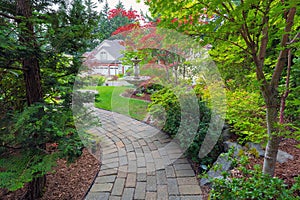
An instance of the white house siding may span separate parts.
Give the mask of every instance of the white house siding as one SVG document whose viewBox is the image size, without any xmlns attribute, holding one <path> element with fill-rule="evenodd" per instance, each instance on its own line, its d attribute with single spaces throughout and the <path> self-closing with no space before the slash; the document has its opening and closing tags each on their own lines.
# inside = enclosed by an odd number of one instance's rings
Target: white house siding
<svg viewBox="0 0 300 200">
<path fill-rule="evenodd" d="M 94 67 L 93 69 L 93 73 L 95 74 L 99 74 L 107 76 L 111 75 L 110 76 L 121 74 L 124 74 L 130 66 L 125 66 L 119 65 L 117 66 L 113 66 L 107 67 L 109 66 L 104 66 Z"/>
</svg>

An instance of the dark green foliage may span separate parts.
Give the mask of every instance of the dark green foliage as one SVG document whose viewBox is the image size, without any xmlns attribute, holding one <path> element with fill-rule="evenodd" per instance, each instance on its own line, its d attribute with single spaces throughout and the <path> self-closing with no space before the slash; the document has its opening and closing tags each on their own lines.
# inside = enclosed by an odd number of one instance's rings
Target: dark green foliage
<svg viewBox="0 0 300 200">
<path fill-rule="evenodd" d="M 72 161 L 81 155 L 83 145 L 79 137 L 79 131 L 75 127 L 71 110 L 72 102 L 72 92 L 76 74 L 81 66 L 81 57 L 82 53 L 94 47 L 94 40 L 100 35 L 93 32 L 98 22 L 98 17 L 94 5 L 91 1 L 76 0 L 69 2 L 59 0 L 37 1 L 22 1 L 32 5 L 32 10 L 28 9 L 28 15 L 21 17 L 16 12 L 16 1 L 0 0 L 0 24 L 1 28 L 0 35 L 0 108 L 0 164 L 1 168 L 0 177 L 0 187 L 15 190 L 22 187 L 26 183 L 49 172 L 59 157 Z M 34 58 L 28 65 L 35 65 L 41 76 L 41 81 L 43 98 L 40 103 L 33 104 L 29 107 L 25 107 L 26 101 L 23 64 L 25 58 Z M 33 27 L 34 33 L 28 28 L 28 24 Z M 29 72 L 30 77 L 35 76 Z M 55 5 L 58 9 L 54 9 Z"/>
<path fill-rule="evenodd" d="M 42 176 L 46 174 L 56 162 L 57 157 L 67 158 L 69 161 L 73 161 L 77 157 L 81 155 L 81 151 L 83 147 L 82 143 L 74 126 L 74 122 L 72 120 L 72 113 L 70 109 L 59 106 L 39 103 L 25 108 L 23 112 L 14 114 L 10 119 L 13 120 L 11 124 L 6 124 L 6 127 L 1 126 L 0 137 L 0 141 L 3 145 L 0 152 L 1 156 L 0 162 L 2 169 L 0 173 L 1 179 L 1 188 L 7 188 L 11 190 L 15 190 L 20 188 L 27 182 L 31 181 L 33 178 Z M 51 148 L 55 149 L 57 148 L 60 150 L 51 153 Z M 10 150 L 13 150 L 13 155 L 10 155 Z"/>
<path fill-rule="evenodd" d="M 198 154 L 201 147 L 203 141 L 207 133 L 211 115 L 210 109 L 206 105 L 197 95 L 193 94 L 193 90 L 188 92 L 186 87 L 180 88 L 181 87 L 174 88 L 166 87 L 151 95 L 152 102 L 149 106 L 149 110 L 152 116 L 156 119 L 161 122 L 163 126 L 162 130 L 167 133 L 171 136 L 179 140 L 180 144 L 186 151 L 187 156 L 188 156 L 196 162 L 199 162 Z M 200 161 L 203 164 L 211 164 L 215 160 L 222 149 L 222 148 L 219 142 L 208 155 Z"/>
<path fill-rule="evenodd" d="M 0 163 L 2 170 L 0 173 L 0 188 L 6 188 L 12 191 L 16 190 L 23 187 L 25 183 L 32 181 L 33 178 L 41 177 L 51 170 L 51 168 L 56 164 L 57 154 L 51 154 L 45 155 L 41 152 L 29 151 L 23 151 L 15 155 L 7 155 L 1 156 Z"/>
<path fill-rule="evenodd" d="M 296 182 L 292 188 L 288 189 L 287 185 L 284 184 L 284 181 L 276 177 L 272 177 L 267 174 L 262 174 L 260 165 L 255 165 L 253 170 L 246 169 L 246 164 L 248 164 L 248 159 L 244 155 L 241 159 L 238 169 L 242 174 L 242 177 L 236 178 L 229 177 L 225 172 L 223 178 L 217 178 L 213 180 L 213 185 L 212 189 L 210 193 L 210 199 L 215 200 L 219 199 L 230 200 L 232 199 L 241 200 L 255 199 L 260 200 L 270 200 L 274 199 L 279 200 L 293 200 L 300 199 L 298 195 L 296 198 L 296 193 L 299 192 L 300 186 L 299 188 L 300 178 L 295 178 Z"/>
<path fill-rule="evenodd" d="M 294 61 L 294 65 L 292 69 L 291 70 L 290 91 L 289 95 L 287 99 L 286 106 L 286 118 L 287 122 L 293 123 L 297 126 L 300 127 L 300 80 L 300 58 L 296 58 L 292 61 Z"/>
<path fill-rule="evenodd" d="M 105 83 L 106 79 L 104 76 L 98 75 L 91 75 L 83 77 L 77 79 L 76 81 L 76 85 L 83 87 L 94 86 L 101 86 Z"/>
</svg>

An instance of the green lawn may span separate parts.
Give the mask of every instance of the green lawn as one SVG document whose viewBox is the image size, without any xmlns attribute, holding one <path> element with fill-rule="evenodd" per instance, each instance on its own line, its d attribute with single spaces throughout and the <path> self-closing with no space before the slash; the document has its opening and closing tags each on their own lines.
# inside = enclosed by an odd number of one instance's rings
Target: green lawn
<svg viewBox="0 0 300 200">
<path fill-rule="evenodd" d="M 99 86 L 97 87 L 96 87 L 99 94 L 96 99 L 95 105 L 98 109 L 99 108 L 112 111 L 129 116 L 135 119 L 142 120 L 146 117 L 147 111 L 148 102 L 140 100 L 127 98 L 120 96 L 124 91 L 130 88 L 131 87 L 117 86 Z"/>
</svg>

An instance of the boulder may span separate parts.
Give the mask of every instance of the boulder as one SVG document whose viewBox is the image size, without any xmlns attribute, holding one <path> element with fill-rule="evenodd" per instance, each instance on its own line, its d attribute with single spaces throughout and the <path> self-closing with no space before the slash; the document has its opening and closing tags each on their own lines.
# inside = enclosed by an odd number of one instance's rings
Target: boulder
<svg viewBox="0 0 300 200">
<path fill-rule="evenodd" d="M 287 162 L 288 160 L 292 160 L 294 159 L 293 155 L 290 154 L 284 151 L 280 150 L 278 150 L 277 158 L 277 162 L 282 163 L 280 164 Z M 259 152 L 259 156 L 264 157 L 265 153 L 265 149 L 264 151 L 260 144 L 251 143 L 247 143 L 247 147 L 248 145 L 249 149 L 254 148 Z"/>
<path fill-rule="evenodd" d="M 259 156 L 264 157 L 265 151 L 261 146 L 262 145 L 255 143 L 249 142 L 245 145 L 248 146 L 249 149 L 255 148 L 258 152 L 259 154 Z"/>
<path fill-rule="evenodd" d="M 222 137 L 223 141 L 226 141 L 230 139 L 231 135 L 230 128 L 229 127 L 224 125 L 222 132 Z"/>
<path fill-rule="evenodd" d="M 219 156 L 213 165 L 214 166 L 219 166 L 221 167 L 217 169 L 219 170 L 214 170 L 214 167 L 213 167 L 207 172 L 208 178 L 202 178 L 200 181 L 200 185 L 202 186 L 211 184 L 210 183 L 210 179 L 219 178 L 223 178 L 222 173 L 223 172 L 228 171 L 230 170 L 232 166 L 232 162 L 229 158 L 228 154 L 220 154 Z"/>
<path fill-rule="evenodd" d="M 224 148 L 225 152 L 228 152 L 229 149 L 233 147 L 234 149 L 234 157 L 237 157 L 240 151 L 243 150 L 243 147 L 237 143 L 235 142 L 226 141 L 222 144 L 224 144 Z"/>
<path fill-rule="evenodd" d="M 295 158 L 290 154 L 281 150 L 278 150 L 277 159 L 278 162 L 280 163 L 284 163 L 288 161 L 289 159 L 292 160 Z"/>
</svg>

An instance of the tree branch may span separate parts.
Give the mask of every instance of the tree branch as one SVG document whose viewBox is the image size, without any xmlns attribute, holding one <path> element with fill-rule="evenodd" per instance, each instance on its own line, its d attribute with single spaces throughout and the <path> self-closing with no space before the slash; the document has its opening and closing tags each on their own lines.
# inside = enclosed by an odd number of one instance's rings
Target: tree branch
<svg viewBox="0 0 300 200">
<path fill-rule="evenodd" d="M 277 88 L 278 86 L 282 71 L 283 71 L 285 65 L 288 52 L 288 50 L 286 47 L 288 43 L 289 36 L 289 32 L 290 32 L 294 23 L 294 19 L 296 12 L 296 7 L 292 7 L 289 11 L 287 17 L 285 31 L 287 33 L 282 36 L 281 45 L 284 49 L 280 51 L 277 61 L 277 63 L 272 77 L 271 84 L 274 88 Z"/>
<path fill-rule="evenodd" d="M 252 53 L 247 49 L 236 43 L 229 40 L 228 40 L 221 38 L 217 37 L 214 39 L 221 40 L 227 42 L 228 42 L 233 45 L 238 47 L 244 51 L 246 53 L 250 55 L 252 55 Z"/>
<path fill-rule="evenodd" d="M 17 20 L 19 20 L 15 17 L 10 15 L 0 12 L 0 16 L 2 16 L 10 19 Z"/>
<path fill-rule="evenodd" d="M 7 69 L 19 70 L 23 70 L 22 71 L 26 69 L 18 68 L 18 67 L 4 66 L 6 67 L 0 66 L 0 68 Z"/>
<path fill-rule="evenodd" d="M 284 123 L 284 114 L 286 102 L 286 98 L 288 97 L 289 93 L 290 74 L 291 70 L 292 60 L 292 56 L 290 48 L 288 51 L 288 60 L 287 75 L 286 80 L 285 91 L 282 95 L 281 97 L 280 114 L 279 122 L 282 124 Z"/>
<path fill-rule="evenodd" d="M 222 14 L 216 9 L 212 9 L 213 13 L 214 12 L 221 17 L 222 17 L 230 21 L 231 22 L 235 22 L 235 19 L 234 18 L 230 18 L 227 16 Z M 203 5 L 207 8 L 209 8 L 209 5 L 202 2 L 198 2 L 198 3 Z"/>
<path fill-rule="evenodd" d="M 291 41 L 287 43 L 288 45 L 298 42 L 300 38 L 300 33 L 299 31 L 296 35 Z"/>
<path fill-rule="evenodd" d="M 222 5 L 229 14 L 230 12 L 230 10 L 229 9 L 223 1 L 222 4 Z"/>
<path fill-rule="evenodd" d="M 263 16 L 261 29 L 262 31 L 262 35 L 261 44 L 259 50 L 259 58 L 263 64 L 264 62 L 267 49 L 267 45 L 269 40 L 269 34 L 268 36 L 269 29 L 268 22 L 269 24 L 269 19 L 268 15 L 270 11 L 270 1 L 268 5 L 267 5 Z M 262 65 L 261 67 L 263 67 Z"/>
</svg>

